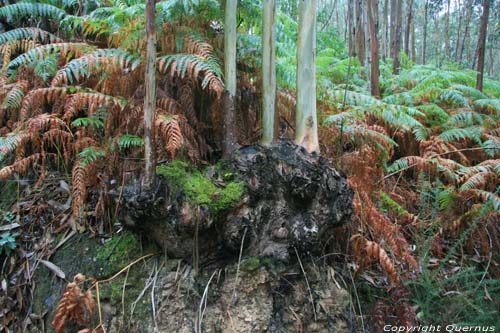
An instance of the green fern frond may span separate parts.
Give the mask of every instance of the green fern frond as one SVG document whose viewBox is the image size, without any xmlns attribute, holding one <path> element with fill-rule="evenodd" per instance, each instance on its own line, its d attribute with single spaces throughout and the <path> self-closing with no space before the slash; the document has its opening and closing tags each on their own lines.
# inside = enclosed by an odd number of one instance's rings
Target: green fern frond
<svg viewBox="0 0 500 333">
<path fill-rule="evenodd" d="M 441 133 L 438 137 L 445 142 L 451 142 L 463 140 L 468 139 L 474 140 L 476 142 L 481 143 L 481 136 L 484 130 L 485 129 L 477 126 L 471 126 L 464 128 L 452 128 Z"/>
<path fill-rule="evenodd" d="M 143 59 L 135 56 L 130 53 L 120 49 L 100 49 L 92 53 L 73 60 L 68 63 L 61 69 L 57 72 L 51 84 L 53 86 L 59 86 L 63 84 L 72 84 L 81 80 L 88 78 L 93 75 L 97 75 L 113 69 L 118 69 L 132 71 L 134 70 L 142 63 Z"/>
<path fill-rule="evenodd" d="M 210 62 L 199 56 L 190 54 L 177 54 L 175 55 L 168 55 L 159 58 L 157 63 L 159 71 L 164 74 L 169 72 L 173 76 L 177 75 L 182 78 L 187 77 L 197 80 L 202 73 L 203 75 L 203 79 L 201 85 L 203 89 L 208 88 L 219 95 L 223 93 L 224 87 L 221 76 L 217 74 L 222 72 L 221 68 L 216 63 Z"/>
<path fill-rule="evenodd" d="M 62 57 L 71 54 L 72 57 L 79 57 L 84 54 L 90 51 L 95 50 L 95 47 L 84 43 L 55 43 L 40 46 L 30 50 L 27 52 L 22 54 L 16 58 L 11 61 L 7 66 L 9 71 L 12 71 L 21 65 L 23 65 L 35 62 L 51 54 L 58 54 Z"/>
<path fill-rule="evenodd" d="M 474 101 L 474 105 L 477 110 L 481 112 L 489 113 L 493 113 L 500 114 L 500 99 L 479 99 Z"/>
<path fill-rule="evenodd" d="M 139 147 L 143 145 L 144 143 L 144 139 L 135 135 L 125 134 L 120 137 L 119 142 L 118 144 L 120 149 L 125 149 L 133 147 Z"/>
<path fill-rule="evenodd" d="M 19 40 L 28 39 L 36 41 L 36 42 L 45 44 L 48 43 L 60 43 L 63 41 L 56 36 L 48 32 L 38 28 L 18 28 L 0 34 L 0 45 L 4 44 L 11 40 Z"/>
<path fill-rule="evenodd" d="M 100 129 L 104 128 L 104 123 L 101 119 L 92 117 L 82 117 L 84 118 L 79 118 L 75 119 L 72 123 L 72 126 L 77 127 L 83 127 L 87 128 L 90 127 L 94 129 Z"/>
<path fill-rule="evenodd" d="M 451 207 L 456 200 L 457 199 L 456 188 L 452 186 L 450 186 L 441 191 L 439 191 L 438 196 L 438 201 L 440 209 L 443 210 L 448 209 L 446 208 Z"/>
<path fill-rule="evenodd" d="M 422 105 L 415 107 L 419 110 L 424 113 L 426 123 L 430 126 L 440 126 L 447 122 L 450 117 L 446 111 L 437 105 L 432 103 L 428 104 Z"/>
<path fill-rule="evenodd" d="M 58 7 L 49 4 L 43 3 L 37 3 L 22 2 L 14 4 L 5 6 L 0 9 L 0 17 L 8 19 L 22 17 L 41 17 L 51 19 L 58 21 L 62 19 L 66 16 L 66 12 Z"/>
<path fill-rule="evenodd" d="M 80 163 L 82 167 L 85 167 L 101 158 L 105 158 L 106 154 L 105 150 L 95 147 L 87 147 L 79 153 L 80 159 Z"/>
<path fill-rule="evenodd" d="M 473 100 L 482 99 L 486 99 L 487 97 L 484 93 L 472 87 L 466 85 L 458 84 L 451 84 L 453 85 L 451 87 L 455 90 L 460 91 L 463 95 L 464 96 Z"/>
<path fill-rule="evenodd" d="M 28 88 L 28 82 L 23 80 L 23 81 L 16 82 L 16 83 L 12 89 L 10 90 L 6 96 L 2 106 L 11 108 L 15 109 L 19 109 L 21 106 L 22 101 Z"/>
<path fill-rule="evenodd" d="M 365 106 L 382 105 L 383 103 L 377 99 L 373 97 L 368 95 L 346 90 L 328 90 L 329 97 L 333 100 L 331 101 L 340 105 L 359 106 Z"/>
<path fill-rule="evenodd" d="M 0 137 L 0 163 L 2 163 L 8 155 L 15 151 L 19 145 L 23 143 L 26 139 L 30 137 L 30 134 L 22 132 L 18 133 L 12 133 L 7 136 L 3 137 Z"/>
<path fill-rule="evenodd" d="M 451 126 L 464 127 L 478 125 L 483 125 L 484 121 L 483 119 L 483 115 L 479 113 L 471 111 L 463 111 L 452 115 L 448 120 L 446 124 L 446 125 Z"/>
<path fill-rule="evenodd" d="M 455 90 L 451 89 L 448 89 L 443 91 L 443 93 L 439 96 L 439 100 L 440 102 L 452 107 L 459 107 L 470 108 L 469 102 L 468 102 L 467 98 L 464 97 L 460 91 Z"/>
</svg>

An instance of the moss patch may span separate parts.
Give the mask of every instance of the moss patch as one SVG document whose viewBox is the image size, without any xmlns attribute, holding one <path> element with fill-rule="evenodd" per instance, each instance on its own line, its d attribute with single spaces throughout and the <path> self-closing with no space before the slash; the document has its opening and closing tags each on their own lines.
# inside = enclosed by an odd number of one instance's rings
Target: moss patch
<svg viewBox="0 0 500 333">
<path fill-rule="evenodd" d="M 226 168 L 228 166 L 220 164 L 214 169 L 220 173 L 225 181 L 229 181 L 224 187 L 216 185 L 214 182 L 197 169 L 190 167 L 187 163 L 177 160 L 173 160 L 170 164 L 157 167 L 157 173 L 165 178 L 174 191 L 182 189 L 191 204 L 208 207 L 212 212 L 217 213 L 225 209 L 231 208 L 241 200 L 245 187 L 244 182 L 238 182 L 233 180 L 233 174 L 231 170 Z"/>
</svg>

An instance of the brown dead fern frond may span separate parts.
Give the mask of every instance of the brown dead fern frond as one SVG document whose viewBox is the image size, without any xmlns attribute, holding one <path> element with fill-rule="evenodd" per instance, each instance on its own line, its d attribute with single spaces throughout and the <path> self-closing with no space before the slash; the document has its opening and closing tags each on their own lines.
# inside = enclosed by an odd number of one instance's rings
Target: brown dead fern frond
<svg viewBox="0 0 500 333">
<path fill-rule="evenodd" d="M 166 150 L 170 153 L 170 157 L 174 160 L 176 151 L 183 145 L 183 137 L 181 129 L 175 115 L 170 115 L 163 113 L 164 114 L 159 114 L 156 118 L 155 124 L 157 133 L 157 135 L 161 136 L 164 140 L 166 145 L 165 146 Z"/>
<path fill-rule="evenodd" d="M 78 160 L 73 167 L 72 172 L 72 184 L 73 206 L 73 217 L 78 223 L 83 224 L 84 220 L 83 214 L 85 202 L 87 195 L 87 188 L 86 169 Z"/>
<path fill-rule="evenodd" d="M 400 283 L 400 279 L 397 273 L 395 265 L 388 255 L 386 251 L 377 243 L 373 241 L 369 241 L 360 234 L 357 234 L 351 237 L 351 241 L 353 245 L 353 251 L 355 254 L 357 259 L 363 263 L 359 267 L 363 267 L 373 261 L 378 262 L 387 274 L 391 280 L 396 285 Z M 355 274 L 357 275 L 360 273 L 359 271 Z"/>
<path fill-rule="evenodd" d="M 16 172 L 22 174 L 26 173 L 29 167 L 34 163 L 40 159 L 41 155 L 40 153 L 36 153 L 32 155 L 18 160 L 14 163 L 1 169 L 0 170 L 0 180 L 5 180 L 10 179 L 14 172 Z"/>
<path fill-rule="evenodd" d="M 73 282 L 68 284 L 56 310 L 52 324 L 55 328 L 55 333 L 64 333 L 66 324 L 69 320 L 79 326 L 88 327 L 93 318 L 95 305 L 93 297 L 90 290 L 83 292 L 79 286 L 85 281 L 85 276 L 78 274 L 74 277 Z"/>
<path fill-rule="evenodd" d="M 46 104 L 53 104 L 61 100 L 64 100 L 70 92 L 68 88 L 52 87 L 50 88 L 42 88 L 31 90 L 25 97 L 22 103 L 19 119 L 21 122 L 27 119 L 33 115 L 40 114 L 42 106 Z"/>
</svg>

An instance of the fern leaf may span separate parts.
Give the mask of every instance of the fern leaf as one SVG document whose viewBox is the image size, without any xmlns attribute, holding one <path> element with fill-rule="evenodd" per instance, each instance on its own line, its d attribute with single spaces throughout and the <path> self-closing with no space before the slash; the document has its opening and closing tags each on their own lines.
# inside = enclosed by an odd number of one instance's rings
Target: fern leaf
<svg viewBox="0 0 500 333">
<path fill-rule="evenodd" d="M 0 180 L 6 180 L 10 178 L 13 174 L 15 172 L 22 174 L 26 173 L 30 165 L 31 165 L 39 159 L 40 159 L 41 155 L 40 153 L 37 153 L 30 156 L 24 158 L 17 161 L 13 164 L 0 169 Z"/>
<path fill-rule="evenodd" d="M 27 94 L 22 103 L 20 114 L 20 120 L 21 122 L 27 119 L 29 116 L 38 114 L 41 107 L 47 103 L 51 104 L 63 99 L 70 93 L 74 91 L 75 87 L 67 87 L 63 88 L 55 87 L 49 88 L 41 88 L 32 90 Z"/>
<path fill-rule="evenodd" d="M 183 142 L 183 135 L 176 116 L 171 116 L 167 114 L 161 114 L 157 116 L 155 124 L 158 134 L 163 136 L 166 143 L 166 149 L 170 154 L 172 159 L 174 159 L 176 151 L 182 146 Z"/>
<path fill-rule="evenodd" d="M 143 145 L 144 143 L 144 139 L 135 135 L 125 134 L 126 135 L 122 135 L 119 139 L 119 143 L 118 144 L 120 149 L 127 149 L 133 147 L 139 147 Z"/>
<path fill-rule="evenodd" d="M 94 147 L 88 147 L 84 149 L 79 153 L 80 159 L 80 165 L 84 168 L 98 160 L 100 158 L 102 158 L 106 156 L 106 152 L 104 150 Z"/>
<path fill-rule="evenodd" d="M 479 143 L 481 142 L 481 136 L 484 130 L 483 128 L 475 126 L 471 126 L 466 128 L 452 128 L 441 133 L 441 134 L 437 137 L 445 142 L 461 141 L 460 140 L 470 139 L 475 141 Z"/>
<path fill-rule="evenodd" d="M 52 5 L 44 3 L 35 3 L 21 2 L 14 4 L 5 6 L 0 9 L 0 17 L 6 18 L 6 19 L 22 17 L 42 17 L 52 19 L 59 21 L 66 16 L 66 12 Z"/>
<path fill-rule="evenodd" d="M 61 43 L 63 40 L 54 35 L 48 32 L 38 28 L 18 28 L 0 34 L 0 46 L 12 40 L 20 40 L 29 39 L 39 43 L 45 44 L 52 43 Z"/>
<path fill-rule="evenodd" d="M 22 133 L 13 133 L 5 137 L 0 137 L 0 164 L 4 161 L 6 157 L 16 150 L 19 146 L 26 142 L 31 136 L 29 133 L 20 132 Z"/>
<path fill-rule="evenodd" d="M 36 47 L 32 49 L 27 52 L 22 54 L 11 61 L 7 66 L 8 70 L 12 71 L 21 65 L 23 65 L 35 62 L 51 54 L 59 54 L 63 58 L 71 54 L 72 57 L 79 57 L 86 53 L 95 49 L 95 47 L 84 43 L 55 43 L 53 44 L 49 44 Z"/>
<path fill-rule="evenodd" d="M 211 91 L 215 93 L 220 97 L 220 96 L 224 90 L 224 85 L 220 76 L 221 70 L 215 63 L 208 61 L 200 56 L 189 54 L 178 54 L 174 55 L 169 55 L 158 58 L 158 69 L 162 74 L 170 73 L 171 76 L 179 76 L 182 78 L 186 77 L 191 78 L 197 81 L 203 73 L 203 79 L 201 85 L 203 89 L 207 88 Z"/>
<path fill-rule="evenodd" d="M 3 105 L 3 107 L 8 107 L 14 109 L 18 109 L 21 107 L 21 103 L 24 97 L 24 95 L 28 89 L 28 82 L 24 80 L 23 80 L 16 82 L 16 83 L 6 96 Z"/>
<path fill-rule="evenodd" d="M 500 99 L 479 99 L 474 101 L 474 104 L 475 108 L 481 112 L 489 113 L 494 114 L 500 114 Z"/>
<path fill-rule="evenodd" d="M 51 84 L 53 86 L 60 86 L 64 84 L 73 84 L 83 79 L 88 78 L 93 75 L 101 75 L 106 72 L 119 69 L 133 71 L 141 64 L 143 60 L 121 49 L 101 49 L 92 53 L 73 60 L 68 63 L 60 70 L 56 74 Z"/>
</svg>

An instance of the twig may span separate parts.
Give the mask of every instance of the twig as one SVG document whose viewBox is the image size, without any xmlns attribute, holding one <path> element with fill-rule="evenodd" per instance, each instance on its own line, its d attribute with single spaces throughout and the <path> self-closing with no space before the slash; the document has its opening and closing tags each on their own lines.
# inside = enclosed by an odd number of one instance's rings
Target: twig
<svg viewBox="0 0 500 333">
<path fill-rule="evenodd" d="M 243 234 L 241 243 L 240 247 L 240 251 L 238 260 L 236 273 L 233 291 L 230 304 L 232 305 L 236 297 L 236 290 L 238 282 L 239 277 L 240 267 L 243 250 L 244 242 L 247 230 L 249 229 L 246 227 Z"/>
<path fill-rule="evenodd" d="M 317 316 L 312 293 L 307 276 L 301 261 L 300 257 L 296 248 L 295 246 L 294 249 L 301 268 L 307 287 L 313 311 L 314 316 L 314 320 L 317 321 Z"/>
<path fill-rule="evenodd" d="M 151 300 L 153 315 L 154 328 L 154 332 L 158 332 L 158 326 L 156 318 L 156 312 L 155 299 L 154 295 L 156 283 L 158 276 L 159 273 L 162 268 L 162 266 L 159 267 L 161 268 L 157 268 L 155 264 L 156 271 L 153 281 L 153 283 L 151 293 Z"/>
<path fill-rule="evenodd" d="M 200 303 L 197 316 L 196 321 L 195 333 L 202 333 L 202 323 L 204 314 L 206 309 L 208 294 L 209 287 L 212 280 L 218 270 L 216 269 L 212 274 L 204 290 Z"/>
<path fill-rule="evenodd" d="M 103 280 L 96 281 L 96 283 L 105 283 L 113 280 L 120 275 L 125 271 L 140 261 L 153 256 L 157 255 L 157 253 L 150 253 L 135 260 L 126 266 L 118 272 L 111 277 Z"/>
</svg>

